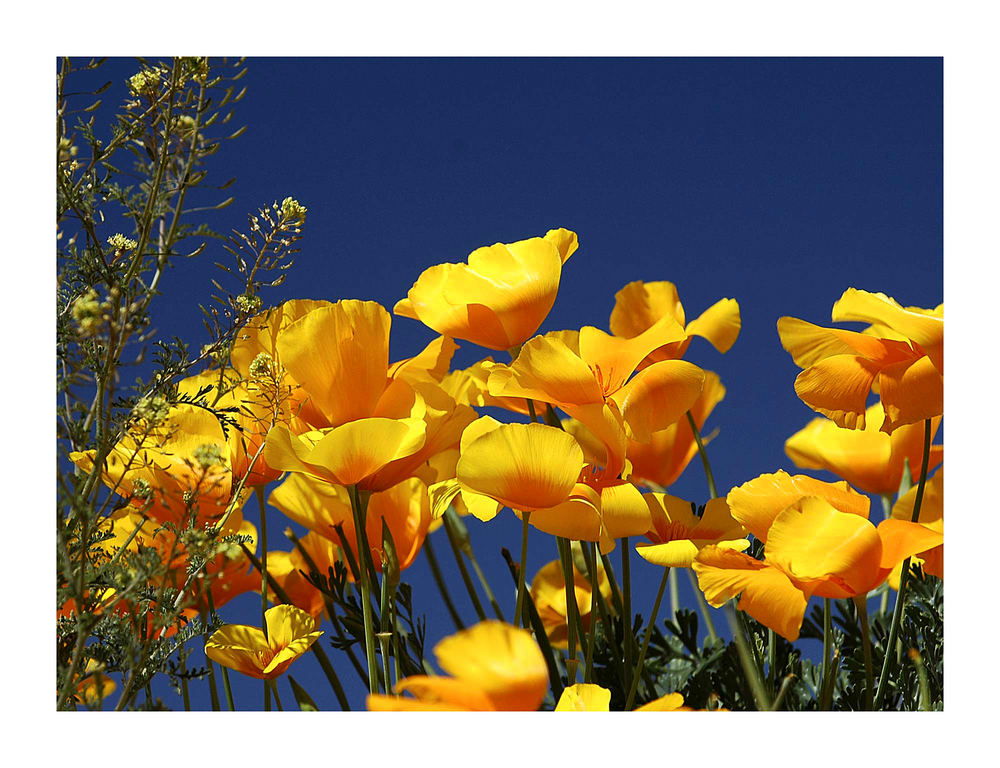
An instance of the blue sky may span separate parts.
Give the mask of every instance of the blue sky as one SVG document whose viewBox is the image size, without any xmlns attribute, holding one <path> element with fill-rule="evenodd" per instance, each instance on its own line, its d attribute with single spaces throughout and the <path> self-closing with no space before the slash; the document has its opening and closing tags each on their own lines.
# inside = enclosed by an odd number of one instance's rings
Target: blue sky
<svg viewBox="0 0 1000 768">
<path fill-rule="evenodd" d="M 591 325 L 606 328 L 616 291 L 633 279 L 674 281 L 690 318 L 724 296 L 739 300 L 744 330 L 727 356 L 696 339 L 686 359 L 718 373 L 729 392 L 707 423 L 721 432 L 708 449 L 721 491 L 776 469 L 796 470 L 783 452 L 783 441 L 815 415 L 793 393 L 796 367 L 780 345 L 774 323 L 784 314 L 826 325 L 833 303 L 848 286 L 885 292 L 906 305 L 934 306 L 942 301 L 942 60 L 938 59 L 306 59 L 249 59 L 248 88 L 233 123 L 249 125 L 242 137 L 224 145 L 207 167 L 216 185 L 235 175 L 233 206 L 205 218 L 219 231 L 244 227 L 247 212 L 291 194 L 310 209 L 302 251 L 285 284 L 265 298 L 374 299 L 391 309 L 426 266 L 464 259 L 475 247 L 540 235 L 552 227 L 567 227 L 579 233 L 580 249 L 565 266 L 559 298 L 542 331 Z M 200 258 L 178 264 L 167 276 L 153 320 L 163 335 L 177 335 L 197 345 L 205 340 L 197 305 L 211 293 L 212 264 L 227 255 L 212 243 Z M 514 596 L 499 548 L 517 549 L 520 524 L 506 511 L 488 525 L 469 520 L 476 551 L 506 611 L 512 614 Z M 422 559 L 403 577 L 415 586 L 416 612 L 427 614 L 429 647 L 452 629 Z M 434 335 L 414 320 L 393 318 L 393 358 L 411 355 Z M 647 616 L 661 571 L 633 556 L 636 609 Z M 311 656 L 290 669 L 321 705 L 335 706 L 327 685 Z M 708 498 L 704 477 L 696 460 L 670 490 L 699 503 Z M 111 59 L 94 79 L 115 81 L 104 99 L 112 104 L 137 64 Z M 538 533 L 530 539 L 529 576 L 555 555 L 550 539 Z M 232 675 L 239 707 L 260 707 L 260 683 Z M 247 595 L 222 611 L 228 620 L 252 623 L 260 602 Z M 280 512 L 269 517 L 272 548 L 287 548 Z M 334 661 L 358 706 L 364 692 L 348 666 Z M 453 568 L 446 568 L 456 582 L 452 590 L 468 622 L 475 618 Z M 464 343 L 455 364 L 465 366 L 489 352 Z M 207 707 L 205 685 L 194 684 L 194 702 Z M 164 703 L 180 708 L 180 698 L 163 686 Z M 451 556 L 443 539 L 436 550 L 449 567 Z M 281 697 L 291 704 L 286 682 Z"/>
</svg>

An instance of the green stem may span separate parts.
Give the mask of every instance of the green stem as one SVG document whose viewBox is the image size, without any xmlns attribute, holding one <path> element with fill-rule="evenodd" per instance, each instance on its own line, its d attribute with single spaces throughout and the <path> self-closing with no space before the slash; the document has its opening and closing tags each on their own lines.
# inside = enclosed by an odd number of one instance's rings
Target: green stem
<svg viewBox="0 0 1000 768">
<path fill-rule="evenodd" d="M 738 656 L 746 678 L 749 683 L 758 711 L 766 711 L 770 709 L 770 703 L 760 675 L 759 669 L 755 663 L 746 637 L 742 628 L 738 623 L 736 610 L 733 606 L 733 601 L 728 601 L 724 608 L 733 635 L 736 643 Z"/>
<path fill-rule="evenodd" d="M 491 606 L 495 614 L 500 621 L 505 621 L 504 617 L 497 600 L 475 556 L 468 530 L 461 518 L 453 507 L 448 507 L 444 516 L 446 523 L 449 524 L 457 540 L 460 549 L 471 564 Z"/>
<path fill-rule="evenodd" d="M 380 598 L 380 630 L 378 634 L 378 639 L 382 660 L 383 684 L 386 694 L 391 694 L 392 688 L 390 676 L 389 649 L 390 641 L 394 634 L 392 627 L 389 622 L 391 614 L 388 580 L 383 574 Z"/>
<path fill-rule="evenodd" d="M 701 458 L 704 470 L 708 484 L 711 498 L 718 498 L 718 494 L 714 478 L 699 430 L 690 411 L 687 411 L 686 415 L 698 448 L 698 452 Z"/>
<path fill-rule="evenodd" d="M 442 597 L 448 612 L 457 630 L 465 629 L 465 625 L 461 620 L 453 602 L 444 579 L 441 572 L 438 560 L 431 544 L 431 538 L 428 534 L 424 541 L 423 548 L 426 553 L 428 562 L 436 585 Z"/>
<path fill-rule="evenodd" d="M 273 695 L 278 711 L 284 711 L 278 692 L 276 680 L 271 679 L 270 684 Z"/>
<path fill-rule="evenodd" d="M 675 620 L 678 611 L 680 606 L 679 595 L 679 587 L 678 583 L 677 572 L 675 568 L 668 568 L 667 571 L 669 576 L 668 583 L 670 602 L 670 617 Z"/>
<path fill-rule="evenodd" d="M 599 592 L 599 586 L 596 569 L 593 565 L 597 558 L 597 550 L 596 543 L 590 542 L 591 557 L 588 563 L 591 591 L 590 623 L 588 645 L 586 654 L 585 683 L 591 683 L 593 679 L 593 658 L 595 648 L 598 622 L 597 611 L 597 596 Z"/>
<path fill-rule="evenodd" d="M 862 639 L 866 678 L 865 697 L 865 711 L 871 711 L 873 704 L 874 685 L 871 640 L 868 615 L 867 595 L 858 595 L 853 598 L 857 611 Z"/>
<path fill-rule="evenodd" d="M 227 667 L 221 667 L 221 669 L 223 680 L 223 684 L 227 705 L 229 711 L 235 711 L 234 701 L 231 686 L 231 685 Z"/>
<path fill-rule="evenodd" d="M 619 616 L 623 616 L 623 605 L 621 593 L 611 561 L 607 554 L 601 553 L 601 560 L 611 588 L 612 598 L 616 612 Z"/>
<path fill-rule="evenodd" d="M 264 711 L 271 711 L 271 697 L 270 699 L 271 688 L 268 680 L 264 680 Z"/>
<path fill-rule="evenodd" d="M 371 589 L 369 569 L 365 565 L 365 514 L 357 485 L 350 486 L 350 495 L 357 542 L 357 550 L 360 561 L 359 568 L 361 575 L 362 603 L 368 676 L 369 692 L 374 694 L 378 693 L 378 669 L 375 651 L 375 641 L 372 623 L 372 612 L 370 603 Z"/>
<path fill-rule="evenodd" d="M 625 706 L 625 712 L 630 710 L 637 690 L 637 686 L 643 666 L 648 647 L 658 615 L 659 609 L 668 580 L 669 574 L 672 569 L 667 567 L 661 580 L 648 623 L 636 667 L 632 675 Z"/>
<path fill-rule="evenodd" d="M 903 562 L 901 568 L 900 581 L 889 634 L 885 647 L 886 651 L 874 703 L 874 709 L 879 711 L 887 690 L 887 685 L 891 662 L 896 644 L 905 600 L 905 592 L 909 574 L 910 560 L 908 556 Z M 912 523 L 918 521 L 926 483 L 928 468 L 931 437 L 931 419 L 926 419 L 925 424 L 923 454 L 920 477 L 911 518 Z"/>
<path fill-rule="evenodd" d="M 527 569 L 527 553 L 530 511 L 522 511 L 522 531 L 518 586 L 514 617 L 514 626 L 523 625 L 522 607 L 524 602 L 525 580 L 525 573 Z"/>
<path fill-rule="evenodd" d="M 703 619 L 710 639 L 713 644 L 719 639 L 706 601 L 698 584 L 696 575 L 692 569 L 686 568 L 687 572 L 693 588 L 698 606 Z"/>
<path fill-rule="evenodd" d="M 768 628 L 768 686 L 772 696 L 776 692 L 777 670 L 776 671 L 777 661 L 776 636 L 773 629 Z"/>
<path fill-rule="evenodd" d="M 624 646 L 625 664 L 626 669 L 632 669 L 634 665 L 635 654 L 634 656 L 633 618 L 631 594 L 630 553 L 629 538 L 624 536 L 620 541 L 621 545 L 622 585 L 623 618 L 624 622 L 623 642 Z"/>
<path fill-rule="evenodd" d="M 260 521 L 261 563 L 261 591 L 262 611 L 261 615 L 263 632 L 266 640 L 268 636 L 266 617 L 266 613 L 268 606 L 268 574 L 267 561 L 268 557 L 266 510 L 266 503 L 263 486 L 257 486 L 254 491 L 258 501 Z"/>
<path fill-rule="evenodd" d="M 891 517 L 892 499 L 890 494 L 882 494 L 881 497 L 884 519 L 888 519 Z M 880 602 L 879 615 L 884 616 L 888 610 L 889 588 L 883 588 Z"/>
<path fill-rule="evenodd" d="M 218 693 L 215 671 L 213 661 L 206 657 L 206 664 L 208 671 L 208 677 L 211 706 L 213 711 L 220 711 L 220 701 Z M 203 629 L 203 643 L 207 643 L 209 636 L 207 631 L 208 623 L 205 608 L 201 609 L 201 617 Z"/>
<path fill-rule="evenodd" d="M 577 625 L 580 620 L 578 615 L 575 591 L 575 578 L 570 549 L 571 545 L 569 541 L 557 536 L 557 545 L 563 572 L 567 609 L 568 652 L 566 665 L 567 677 L 567 685 L 575 684 L 577 664 L 576 651 Z"/>
<path fill-rule="evenodd" d="M 486 621 L 486 615 L 464 561 L 456 532 L 450 524 L 446 516 L 444 519 L 444 526 L 454 558 L 458 567 L 463 582 L 470 597 L 479 621 Z"/>
<path fill-rule="evenodd" d="M 536 639 L 545 659 L 554 700 L 558 702 L 563 690 L 556 654 L 552 647 L 539 616 L 530 591 L 526 596 L 525 606 L 529 621 Z M 506 548 L 502 548 L 501 553 L 507 565 L 514 583 L 517 584 L 519 580 L 519 569 Z"/>
<path fill-rule="evenodd" d="M 626 673 L 624 669 L 622 650 L 614 629 L 614 624 L 611 619 L 610 610 L 603 594 L 599 588 L 596 593 L 598 611 L 605 630 L 605 640 L 612 645 L 611 659 L 617 674 L 624 687 L 626 678 Z M 588 575 L 593 572 L 599 567 L 596 562 L 596 558 L 591 558 L 587 548 L 581 548 L 588 571 Z M 597 571 L 599 579 L 600 573 Z"/>
<path fill-rule="evenodd" d="M 822 711 L 828 709 L 827 698 L 826 693 L 830 684 L 830 678 L 832 643 L 831 602 L 829 598 L 824 598 L 823 623 L 823 633 L 822 681 L 819 702 L 819 706 Z"/>
</svg>

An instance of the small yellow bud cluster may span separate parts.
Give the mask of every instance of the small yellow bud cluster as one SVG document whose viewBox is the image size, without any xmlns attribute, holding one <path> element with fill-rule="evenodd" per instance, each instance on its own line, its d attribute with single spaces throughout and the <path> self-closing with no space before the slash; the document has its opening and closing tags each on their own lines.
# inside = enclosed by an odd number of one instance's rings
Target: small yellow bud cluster
<svg viewBox="0 0 1000 768">
<path fill-rule="evenodd" d="M 209 533 L 203 529 L 191 528 L 182 532 L 179 538 L 188 550 L 195 549 L 203 549 L 211 542 L 211 537 Z"/>
<path fill-rule="evenodd" d="M 203 470 L 207 470 L 216 465 L 221 465 L 223 461 L 222 451 L 218 445 L 207 443 L 195 448 L 192 455 L 194 459 Z"/>
<path fill-rule="evenodd" d="M 255 379 L 263 379 L 271 376 L 274 369 L 274 362 L 272 357 L 264 352 L 260 352 L 253 360 L 250 364 L 248 370 L 251 377 Z"/>
<path fill-rule="evenodd" d="M 235 301 L 238 308 L 241 312 L 248 315 L 256 313 L 260 309 L 262 302 L 258 295 L 247 294 L 242 294 L 236 297 Z"/>
<path fill-rule="evenodd" d="M 108 244 L 119 254 L 123 252 L 132 250 L 137 247 L 137 242 L 126 237 L 122 233 L 117 233 L 107 239 Z"/>
<path fill-rule="evenodd" d="M 153 90 L 159 85 L 160 79 L 160 73 L 158 69 L 145 69 L 129 78 L 128 83 L 130 89 L 134 94 L 139 95 Z"/>
<path fill-rule="evenodd" d="M 152 396 L 144 396 L 137 402 L 133 409 L 132 414 L 135 419 L 145 421 L 150 427 L 154 427 L 160 424 L 167 419 L 170 409 L 169 404 L 164 396 L 158 395 Z"/>
<path fill-rule="evenodd" d="M 63 137 L 59 141 L 58 153 L 60 162 L 67 162 L 77 155 L 78 149 L 71 141 L 69 138 Z"/>
<path fill-rule="evenodd" d="M 90 288 L 87 292 L 75 300 L 72 307 L 72 315 L 77 324 L 79 333 L 82 337 L 89 337 L 95 335 L 103 325 L 105 312 L 111 308 L 107 302 L 100 303 L 96 289 Z"/>
<path fill-rule="evenodd" d="M 208 60 L 204 57 L 182 57 L 183 73 L 185 77 L 190 77 L 202 85 L 206 82 L 209 69 Z"/>
<path fill-rule="evenodd" d="M 138 478 L 133 481 L 132 488 L 132 497 L 143 500 L 148 499 L 152 496 L 152 488 L 148 481 L 143 478 Z"/>
<path fill-rule="evenodd" d="M 280 208 L 282 219 L 287 222 L 299 222 L 304 221 L 305 215 L 307 211 L 306 207 L 301 205 L 298 201 L 290 197 L 286 197 L 282 202 Z"/>
</svg>

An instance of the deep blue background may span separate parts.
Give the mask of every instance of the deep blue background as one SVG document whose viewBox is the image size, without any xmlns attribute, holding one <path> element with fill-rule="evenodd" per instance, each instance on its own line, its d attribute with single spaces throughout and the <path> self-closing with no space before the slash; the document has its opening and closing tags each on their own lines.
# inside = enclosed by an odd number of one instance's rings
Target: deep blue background
<svg viewBox="0 0 1000 768">
<path fill-rule="evenodd" d="M 685 357 L 720 374 L 728 392 L 706 425 L 722 431 L 708 449 L 721 491 L 778 468 L 796 471 L 783 452 L 783 441 L 815 415 L 793 393 L 796 366 L 780 346 L 774 322 L 784 314 L 826 325 L 833 302 L 850 286 L 888 293 L 905 305 L 934 306 L 942 301 L 942 62 L 935 59 L 250 59 L 247 92 L 232 123 L 249 129 L 210 160 L 208 182 L 237 181 L 213 200 L 235 195 L 233 206 L 204 216 L 216 229 L 243 228 L 255 208 L 291 194 L 309 208 L 303 251 L 284 285 L 264 298 L 375 299 L 390 309 L 427 265 L 464 259 L 475 247 L 539 235 L 564 226 L 579 233 L 580 249 L 565 266 L 559 298 L 542 331 L 591 325 L 606 328 L 616 291 L 631 280 L 671 280 L 677 285 L 689 320 L 723 296 L 738 299 L 744 331 L 725 357 L 698 339 Z M 197 303 L 208 301 L 211 264 L 228 256 L 212 242 L 202 257 L 178 264 L 167 274 L 153 315 L 160 333 L 205 342 Z M 468 519 L 476 551 L 508 615 L 513 613 L 514 593 L 499 550 L 518 548 L 519 524 L 507 510 L 487 525 Z M 422 557 L 403 577 L 415 586 L 416 611 L 428 615 L 428 648 L 452 629 Z M 393 318 L 393 359 L 415 354 L 434 334 L 412 319 Z M 289 669 L 323 708 L 337 705 L 311 654 Z M 662 571 L 633 555 L 636 610 L 647 616 Z M 111 60 L 91 79 L 114 80 L 105 102 L 124 98 L 125 79 L 139 68 L 134 60 Z M 671 491 L 701 503 L 709 495 L 697 458 Z M 434 541 L 467 624 L 475 618 L 443 538 Z M 255 623 L 260 596 L 245 595 L 221 610 L 228 621 Z M 261 708 L 261 684 L 233 673 L 238 708 Z M 532 532 L 528 576 L 556 555 L 550 537 Z M 336 651 L 332 656 L 355 706 L 363 706 L 363 686 Z M 268 519 L 272 549 L 286 549 L 285 519 L 274 509 Z M 488 353 L 464 342 L 454 362 L 463 367 Z M 206 685 L 192 684 L 194 705 L 208 708 Z M 156 694 L 179 709 L 180 697 L 163 684 Z M 694 607 L 686 578 L 681 577 L 682 603 Z M 279 681 L 285 706 L 295 706 L 286 680 Z M 726 632 L 724 616 L 717 611 L 716 626 Z"/>
</svg>

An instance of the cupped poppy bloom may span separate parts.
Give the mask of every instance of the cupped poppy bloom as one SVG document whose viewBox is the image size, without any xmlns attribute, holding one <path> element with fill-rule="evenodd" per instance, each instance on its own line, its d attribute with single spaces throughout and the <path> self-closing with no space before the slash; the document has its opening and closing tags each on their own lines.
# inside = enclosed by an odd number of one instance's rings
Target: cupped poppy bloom
<svg viewBox="0 0 1000 768">
<path fill-rule="evenodd" d="M 405 298 L 395 305 L 393 313 L 420 321 L 440 334 L 468 341 L 495 350 L 506 350 L 520 345 L 537 331 L 553 306 L 558 290 L 563 265 L 578 247 L 577 234 L 565 229 L 549 230 L 544 238 L 537 237 L 512 243 L 479 248 L 470 254 L 466 263 L 449 263 L 436 265 L 424 270 Z"/>
<path fill-rule="evenodd" d="M 365 517 L 365 527 L 374 566 L 381 573 L 383 556 L 382 524 L 384 520 L 392 537 L 400 570 L 406 569 L 414 562 L 426 537 L 431 520 L 431 510 L 426 486 L 418 478 L 409 478 L 385 490 L 372 493 L 368 499 Z M 341 543 L 335 529 L 340 524 L 356 561 L 357 551 L 355 527 L 349 493 L 345 487 L 328 483 L 300 474 L 291 474 L 271 494 L 269 502 L 291 519 L 332 542 Z"/>
<path fill-rule="evenodd" d="M 661 490 L 675 482 L 698 452 L 697 443 L 687 419 L 682 419 L 668 427 L 651 433 L 648 440 L 643 443 L 629 438 L 626 443 L 626 457 L 631 466 L 629 480 Z M 704 389 L 689 411 L 700 431 L 716 405 L 724 398 L 726 391 L 715 372 L 705 371 Z M 587 427 L 574 419 L 563 420 L 563 427 L 577 438 L 583 449 L 587 462 L 603 466 L 608 463 L 606 447 Z M 704 436 L 703 443 L 707 445 L 712 436 Z"/>
<path fill-rule="evenodd" d="M 716 608 L 740 593 L 739 608 L 792 642 L 797 639 L 808 600 L 812 596 L 840 599 L 864 595 L 882 583 L 896 565 L 908 556 L 939 542 L 940 536 L 917 524 L 886 520 L 877 529 L 864 515 L 839 509 L 825 499 L 817 496 L 807 496 L 797 500 L 774 517 L 767 532 L 763 562 L 741 553 L 711 545 L 700 549 L 692 565 L 707 601 Z"/>
<path fill-rule="evenodd" d="M 859 321 L 873 323 L 864 333 L 818 326 L 789 316 L 778 319 L 778 330 L 782 345 L 802 370 L 795 382 L 795 390 L 801 400 L 814 410 L 830 418 L 843 428 L 861 429 L 865 428 L 867 399 L 871 392 L 878 392 L 884 409 L 881 431 L 890 434 L 898 427 L 938 416 L 943 413 L 943 304 L 933 310 L 903 307 L 887 296 L 850 288 L 833 307 L 832 320 L 837 321 Z"/>
<path fill-rule="evenodd" d="M 489 417 L 482 417 L 467 427 L 462 439 L 460 457 L 456 466 L 455 491 L 462 491 L 462 497 L 470 512 L 481 520 L 490 520 L 502 507 L 531 512 L 557 506 L 570 496 L 584 467 L 583 451 L 572 437 L 558 428 L 540 424 L 502 424 Z M 436 505 L 435 514 L 441 508 Z"/>
<path fill-rule="evenodd" d="M 540 619 L 551 644 L 555 647 L 563 649 L 568 648 L 567 599 L 564 576 L 561 562 L 557 560 L 546 564 L 535 576 L 530 587 L 531 595 Z M 582 574 L 573 565 L 573 588 L 577 610 L 585 631 L 589 630 L 590 622 L 598 617 L 591 616 L 592 592 L 590 579 Z M 599 561 L 598 568 L 598 589 L 608 603 L 611 599 L 611 587 L 603 565 Z"/>
<path fill-rule="evenodd" d="M 715 545 L 721 548 L 742 551 L 749 547 L 749 541 L 745 538 L 746 532 L 742 525 L 733 518 L 725 498 L 716 498 L 708 501 L 701 516 L 697 516 L 693 504 L 675 496 L 661 493 L 644 494 L 650 513 L 652 526 L 646 534 L 651 543 L 639 543 L 635 549 L 641 557 L 654 564 L 669 567 L 690 567 L 698 553 L 704 546 Z"/>
<path fill-rule="evenodd" d="M 604 555 L 614 549 L 616 539 L 643 534 L 650 528 L 649 509 L 639 489 L 629 481 L 606 478 L 589 466 L 573 488 L 566 500 L 552 507 L 532 511 L 529 521 L 532 526 L 549 534 L 579 541 L 596 542 Z"/>
<path fill-rule="evenodd" d="M 520 397 L 550 403 L 585 425 L 605 446 L 607 454 L 606 474 L 616 477 L 625 469 L 626 439 L 647 442 L 652 433 L 680 420 L 702 393 L 705 373 L 695 365 L 679 360 L 666 360 L 650 366 L 633 376 L 640 363 L 653 350 L 684 337 L 683 331 L 672 317 L 665 317 L 631 340 L 614 337 L 592 326 L 584 326 L 575 338 L 567 333 L 538 336 L 525 343 L 511 365 L 493 365 L 488 381 L 489 393 L 495 397 Z"/>
<path fill-rule="evenodd" d="M 869 493 L 884 495 L 894 494 L 899 488 L 907 459 L 911 468 L 921 466 L 924 436 L 923 424 L 916 423 L 900 426 L 888 435 L 878 429 L 884 419 L 884 411 L 880 402 L 866 408 L 864 429 L 855 430 L 838 427 L 835 422 L 823 417 L 816 418 L 785 442 L 785 452 L 800 468 L 826 470 L 841 477 L 851 485 Z M 929 470 L 938 465 L 943 459 L 943 445 L 932 445 L 930 449 Z M 932 441 L 941 421 L 941 417 L 932 419 Z"/>
<path fill-rule="evenodd" d="M 215 632 L 205 644 L 205 653 L 208 658 L 221 665 L 255 678 L 269 680 L 282 675 L 292 662 L 308 650 L 324 632 L 316 630 L 316 621 L 308 612 L 291 605 L 278 605 L 267 610 L 264 617 L 267 629 L 267 637 L 261 628 L 242 625 L 225 625 Z"/>
<path fill-rule="evenodd" d="M 610 701 L 611 695 L 609 690 L 595 684 L 582 683 L 568 686 L 564 689 L 554 711 L 559 712 L 577 711 L 590 712 L 608 712 L 610 708 Z M 676 692 L 667 694 L 633 710 L 636 711 L 692 711 L 690 707 L 684 706 L 684 700 L 681 694 Z"/>
<path fill-rule="evenodd" d="M 944 472 L 943 467 L 935 475 L 927 480 L 919 512 L 917 523 L 943 536 L 943 512 Z M 928 550 L 916 554 L 912 561 L 921 565 L 924 573 L 943 579 L 944 554 L 943 539 L 941 544 Z M 891 519 L 899 521 L 912 521 L 912 515 L 918 489 L 916 485 L 897 500 L 892 509 Z M 894 590 L 899 588 L 901 564 L 893 570 L 887 581 Z"/>
<path fill-rule="evenodd" d="M 212 413 L 190 405 L 182 404 L 170 408 L 164 421 L 151 426 L 147 421 L 137 421 L 109 452 L 100 468 L 102 482 L 130 504 L 157 521 L 181 524 L 193 513 L 199 526 L 214 523 L 222 517 L 230 504 L 233 487 L 233 476 L 227 440 L 217 419 Z M 87 473 L 92 471 L 96 450 L 70 453 L 70 460 Z"/>
<path fill-rule="evenodd" d="M 372 694 L 367 699 L 368 709 L 373 711 L 410 710 L 536 711 L 541 704 L 550 683 L 544 658 L 530 632 L 496 621 L 485 621 L 444 639 L 434 649 L 439 666 L 450 676 L 410 676 L 396 684 L 396 694 L 410 693 L 414 698 Z"/>
<path fill-rule="evenodd" d="M 741 319 L 738 301 L 726 298 L 721 299 L 688 324 L 675 284 L 667 281 L 646 282 L 634 280 L 615 294 L 615 305 L 610 318 L 610 329 L 614 335 L 626 338 L 637 336 L 665 317 L 672 317 L 684 331 L 684 338 L 661 347 L 650 353 L 647 359 L 647 363 L 683 357 L 693 336 L 705 337 L 719 352 L 726 353 L 735 342 L 741 329 Z"/>
<path fill-rule="evenodd" d="M 318 430 L 297 436 L 292 434 L 283 425 L 270 429 L 264 449 L 264 456 L 269 466 L 285 471 L 298 472 L 337 485 L 354 486 L 367 490 L 382 490 L 395 484 L 399 478 L 379 477 L 379 473 L 394 461 L 412 456 L 424 446 L 426 435 L 426 424 L 422 419 L 408 418 L 404 419 L 376 418 L 372 417 L 348 422 L 332 429 Z"/>
</svg>

